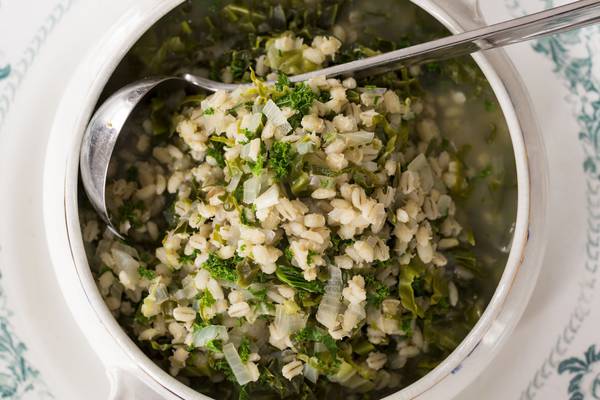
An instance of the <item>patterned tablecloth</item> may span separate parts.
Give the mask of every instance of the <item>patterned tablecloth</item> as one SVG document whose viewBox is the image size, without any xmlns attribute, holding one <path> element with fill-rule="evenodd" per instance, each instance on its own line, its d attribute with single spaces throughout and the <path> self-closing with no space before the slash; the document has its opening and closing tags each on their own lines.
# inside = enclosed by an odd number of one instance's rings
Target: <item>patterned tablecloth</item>
<svg viewBox="0 0 600 400">
<path fill-rule="evenodd" d="M 529 307 L 511 339 L 501 353 L 475 383 L 460 395 L 459 399 L 600 399 L 600 300 L 597 283 L 599 275 L 600 235 L 600 25 L 512 47 L 509 52 L 531 93 L 547 144 L 550 163 L 550 240 L 541 276 Z M 77 330 L 58 291 L 54 276 L 38 255 L 24 255 L 17 264 L 11 254 L 13 227 L 0 223 L 0 397 L 11 399 L 81 398 L 106 399 L 106 383 L 101 365 Z M 0 161 L 19 135 L 24 135 L 41 148 L 37 154 L 43 158 L 43 148 L 57 100 L 73 69 L 87 48 L 87 42 L 99 34 L 111 15 L 102 16 L 102 0 L 0 0 Z M 480 0 L 487 21 L 497 21 L 561 3 L 550 0 Z M 22 174 L 0 163 L 0 188 L 7 182 L 17 182 L 15 174 Z M 23 196 L 41 214 L 41 208 L 32 190 L 17 187 L 17 197 L 22 190 Z M 45 254 L 43 235 L 33 233 L 31 247 Z M 32 132 L 32 125 L 23 123 L 34 115 L 39 128 Z M 47 330 L 40 330 L 40 318 L 47 318 Z M 136 0 L 117 0 L 123 7 Z M 0 220 L 5 210 L 0 199 Z"/>
</svg>

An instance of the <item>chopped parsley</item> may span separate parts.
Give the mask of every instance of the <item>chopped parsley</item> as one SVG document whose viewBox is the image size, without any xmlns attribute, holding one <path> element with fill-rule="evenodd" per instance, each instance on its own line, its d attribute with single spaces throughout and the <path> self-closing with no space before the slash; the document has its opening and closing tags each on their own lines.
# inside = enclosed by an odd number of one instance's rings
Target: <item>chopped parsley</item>
<svg viewBox="0 0 600 400">
<path fill-rule="evenodd" d="M 300 83 L 296 84 L 294 88 L 290 88 L 290 90 L 276 101 L 276 104 L 280 107 L 289 107 L 298 111 L 302 115 L 307 115 L 316 97 L 316 95 L 309 86 L 302 82 Z"/>
<path fill-rule="evenodd" d="M 367 292 L 367 299 L 368 303 L 373 305 L 378 306 L 387 298 L 390 296 L 390 289 L 372 275 L 366 275 L 365 280 Z"/>
<path fill-rule="evenodd" d="M 234 282 L 238 280 L 238 274 L 236 270 L 236 266 L 241 260 L 240 256 L 235 256 L 229 259 L 222 259 L 213 253 L 211 253 L 208 258 L 206 262 L 201 266 L 207 270 L 214 279 L 225 280 L 225 281 Z"/>
<path fill-rule="evenodd" d="M 268 166 L 275 174 L 280 180 L 286 177 L 290 174 L 291 170 L 292 162 L 292 148 L 290 143 L 286 142 L 274 142 L 269 152 Z"/>
</svg>

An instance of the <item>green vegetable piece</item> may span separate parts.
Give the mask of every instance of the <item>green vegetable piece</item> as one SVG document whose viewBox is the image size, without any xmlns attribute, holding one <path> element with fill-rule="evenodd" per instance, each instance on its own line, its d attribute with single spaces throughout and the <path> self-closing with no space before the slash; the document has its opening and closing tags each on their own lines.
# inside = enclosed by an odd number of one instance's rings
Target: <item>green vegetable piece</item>
<svg viewBox="0 0 600 400">
<path fill-rule="evenodd" d="M 414 263 L 404 266 L 402 266 L 400 270 L 399 289 L 400 299 L 403 307 L 409 310 L 414 314 L 422 318 L 424 317 L 424 310 L 416 304 L 415 293 L 413 287 L 413 283 L 418 279 L 425 270 L 425 266 L 421 263 Z"/>
<path fill-rule="evenodd" d="M 240 344 L 238 349 L 238 353 L 242 361 L 242 362 L 246 363 L 248 361 L 251 351 L 250 346 L 250 342 L 247 337 L 244 336 Z"/>
<path fill-rule="evenodd" d="M 438 304 L 442 304 L 444 300 L 448 298 L 448 282 L 444 275 L 443 270 L 435 270 L 432 275 L 431 279 L 432 279 L 431 285 L 432 287 L 433 293 L 430 299 L 430 303 L 433 305 Z"/>
<path fill-rule="evenodd" d="M 367 290 L 367 299 L 368 303 L 377 306 L 379 306 L 383 301 L 390 296 L 390 291 L 388 287 L 384 284 L 378 280 L 372 275 L 366 275 L 365 278 Z"/>
<path fill-rule="evenodd" d="M 306 327 L 298 332 L 293 336 L 293 340 L 298 343 L 307 342 L 313 342 L 322 343 L 332 355 L 337 354 L 338 348 L 335 340 L 327 333 L 317 328 L 313 327 Z"/>
<path fill-rule="evenodd" d="M 226 164 L 224 156 L 224 150 L 225 144 L 217 141 L 212 141 L 212 143 L 207 150 L 206 155 L 214 158 L 217 163 L 219 167 L 224 168 Z"/>
<path fill-rule="evenodd" d="M 375 350 L 375 346 L 367 340 L 362 340 L 352 345 L 353 352 L 361 356 L 367 355 L 369 353 L 374 350 Z"/>
<path fill-rule="evenodd" d="M 138 273 L 140 276 L 141 277 L 150 280 L 154 279 L 156 276 L 156 275 L 155 271 L 150 270 L 145 267 L 141 266 L 139 267 L 138 268 Z"/>
<path fill-rule="evenodd" d="M 319 255 L 319 253 L 313 250 L 309 250 L 307 256 L 307 264 L 309 265 L 313 264 L 314 260 L 314 256 L 315 257 Z"/>
<path fill-rule="evenodd" d="M 291 85 L 291 83 L 287 76 L 284 74 L 279 74 L 276 82 L 275 85 L 277 91 L 283 91 Z"/>
<path fill-rule="evenodd" d="M 225 260 L 222 259 L 215 255 L 216 254 L 211 253 L 208 258 L 206 262 L 201 266 L 207 270 L 214 279 L 218 279 L 233 282 L 237 281 L 239 276 L 236 270 L 236 266 L 241 260 L 238 256 Z"/>
<path fill-rule="evenodd" d="M 293 151 L 290 143 L 284 142 L 274 142 L 269 152 L 269 157 L 268 164 L 269 168 L 273 171 L 278 179 L 283 179 L 287 177 L 290 173 L 292 162 L 293 157 L 292 156 Z"/>
<path fill-rule="evenodd" d="M 291 185 L 291 190 L 293 194 L 297 196 L 304 192 L 308 188 L 310 181 L 310 177 L 305 171 L 301 174 L 295 179 L 294 180 Z"/>
<path fill-rule="evenodd" d="M 256 176 L 260 176 L 264 170 L 265 158 L 264 152 L 262 150 L 262 145 L 261 147 L 261 151 L 258 155 L 257 157 L 257 161 L 249 164 L 251 169 L 252 174 Z"/>
<path fill-rule="evenodd" d="M 222 353 L 222 341 L 220 340 L 212 340 L 210 341 L 203 346 L 210 351 L 217 353 Z"/>
<path fill-rule="evenodd" d="M 302 82 L 295 85 L 288 93 L 277 99 L 276 104 L 280 107 L 284 107 L 286 106 L 296 110 L 302 115 L 307 115 L 316 97 L 316 95 L 309 86 Z"/>
<path fill-rule="evenodd" d="M 324 291 L 323 283 L 317 280 L 313 281 L 306 281 L 304 278 L 301 270 L 297 268 L 288 266 L 281 266 L 281 265 L 277 267 L 276 274 L 277 277 L 280 281 L 285 283 L 294 288 L 306 291 L 312 293 L 323 293 Z"/>
</svg>

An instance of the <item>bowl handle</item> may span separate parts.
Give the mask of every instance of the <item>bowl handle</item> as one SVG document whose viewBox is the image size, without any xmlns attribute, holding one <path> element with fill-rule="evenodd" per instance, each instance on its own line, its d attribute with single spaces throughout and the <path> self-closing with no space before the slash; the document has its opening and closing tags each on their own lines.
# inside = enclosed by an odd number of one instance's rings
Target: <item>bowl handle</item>
<svg viewBox="0 0 600 400">
<path fill-rule="evenodd" d="M 124 369 L 114 368 L 108 371 L 107 371 L 111 385 L 111 389 L 108 399 L 111 400 L 164 400 L 164 398 L 156 393 L 153 389 L 134 373 Z"/>
<path fill-rule="evenodd" d="M 449 15 L 453 19 L 466 30 L 469 30 L 481 27 L 487 25 L 480 10 L 479 4 L 479 0 L 411 0 L 416 4 L 426 9 L 432 4 Z"/>
</svg>

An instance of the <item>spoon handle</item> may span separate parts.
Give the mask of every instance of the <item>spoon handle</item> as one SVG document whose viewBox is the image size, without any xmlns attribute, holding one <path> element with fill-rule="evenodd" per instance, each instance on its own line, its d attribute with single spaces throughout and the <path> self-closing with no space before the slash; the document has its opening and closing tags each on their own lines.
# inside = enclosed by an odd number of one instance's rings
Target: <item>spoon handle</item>
<svg viewBox="0 0 600 400">
<path fill-rule="evenodd" d="M 328 77 L 348 74 L 369 69 L 369 73 L 379 73 L 390 70 L 397 69 L 399 63 L 406 65 L 410 65 L 445 59 L 484 50 L 500 47 L 533 39 L 548 35 L 565 31 L 600 22 L 600 0 L 580 0 L 566 5 L 470 31 L 393 51 L 383 54 L 291 77 L 291 81 L 298 82 L 324 75 Z"/>
</svg>

